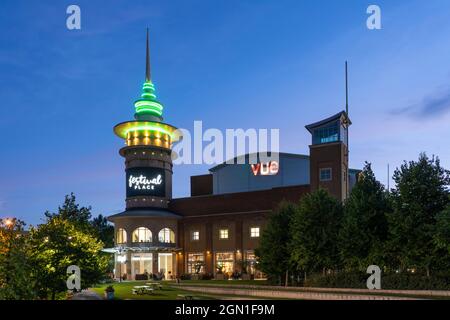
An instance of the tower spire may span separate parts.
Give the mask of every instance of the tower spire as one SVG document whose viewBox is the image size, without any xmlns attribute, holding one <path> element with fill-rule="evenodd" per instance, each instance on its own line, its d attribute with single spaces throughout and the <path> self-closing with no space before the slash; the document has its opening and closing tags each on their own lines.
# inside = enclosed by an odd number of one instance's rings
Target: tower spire
<svg viewBox="0 0 450 320">
<path fill-rule="evenodd" d="M 349 113 L 348 108 L 348 64 L 346 60 L 345 63 L 345 79 L 346 95 L 346 112 L 348 118 L 348 111 Z"/>
<path fill-rule="evenodd" d="M 151 81 L 150 64 L 150 58 L 149 41 L 149 30 L 147 27 L 146 44 L 146 76 L 145 80 L 147 81 Z"/>
</svg>

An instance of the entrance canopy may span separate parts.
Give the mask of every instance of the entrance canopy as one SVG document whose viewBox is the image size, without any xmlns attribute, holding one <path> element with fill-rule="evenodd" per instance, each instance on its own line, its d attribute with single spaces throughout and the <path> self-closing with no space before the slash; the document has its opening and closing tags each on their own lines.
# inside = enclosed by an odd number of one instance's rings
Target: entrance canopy
<svg viewBox="0 0 450 320">
<path fill-rule="evenodd" d="M 102 252 L 111 253 L 115 253 L 122 254 L 128 252 L 169 252 L 180 251 L 183 249 L 181 248 L 174 247 L 154 246 L 148 246 L 130 247 L 120 246 L 122 247 L 105 248 L 101 250 Z"/>
</svg>

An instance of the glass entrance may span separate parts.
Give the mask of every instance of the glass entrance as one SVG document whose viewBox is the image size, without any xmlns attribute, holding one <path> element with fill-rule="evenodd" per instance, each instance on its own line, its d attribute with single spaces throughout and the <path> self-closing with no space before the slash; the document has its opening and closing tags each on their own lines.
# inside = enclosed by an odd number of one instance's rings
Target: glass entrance
<svg viewBox="0 0 450 320">
<path fill-rule="evenodd" d="M 131 258 L 132 278 L 133 279 L 135 279 L 137 274 L 138 275 L 149 274 L 153 273 L 152 263 L 152 259 L 153 259 L 152 253 L 140 253 L 138 254 L 132 254 Z"/>
<path fill-rule="evenodd" d="M 173 278 L 173 272 L 172 253 L 159 253 L 158 256 L 158 271 L 163 275 L 165 280 L 169 280 Z"/>
</svg>

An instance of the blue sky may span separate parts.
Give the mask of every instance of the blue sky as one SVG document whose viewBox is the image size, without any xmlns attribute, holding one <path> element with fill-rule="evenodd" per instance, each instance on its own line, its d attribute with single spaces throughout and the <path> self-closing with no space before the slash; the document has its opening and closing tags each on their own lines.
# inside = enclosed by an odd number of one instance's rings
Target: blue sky
<svg viewBox="0 0 450 320">
<path fill-rule="evenodd" d="M 124 209 L 124 165 L 117 151 L 124 143 L 112 134 L 114 124 L 133 118 L 133 101 L 139 96 L 144 74 L 145 27 L 151 28 L 152 75 L 160 99 L 165 106 L 164 115 L 166 121 L 178 127 L 191 129 L 195 120 L 202 120 L 204 128 L 280 128 L 281 151 L 307 154 L 310 137 L 304 126 L 342 110 L 345 102 L 343 65 L 346 58 L 350 65 L 350 113 L 353 123 L 350 134 L 350 166 L 361 168 L 365 160 L 371 161 L 380 182 L 386 183 L 388 162 L 393 169 L 405 160 L 416 159 L 421 151 L 440 156 L 443 165 L 450 169 L 450 150 L 448 140 L 450 133 L 450 2 L 446 1 L 256 1 L 92 1 L 31 1 L 3 0 L 0 5 L 0 127 L 3 133 L 0 163 L 0 216 L 16 216 L 32 224 L 40 222 L 45 210 L 55 210 L 67 193 L 74 192 L 82 205 L 92 205 L 94 214 L 108 215 Z M 205 173 L 209 167 L 202 165 L 187 165 L 174 168 L 174 197 L 189 195 L 189 175 Z M 66 27 L 66 7 L 74 3 L 81 7 L 82 30 L 69 32 Z M 382 12 L 382 30 L 369 31 L 366 27 L 366 8 L 371 4 L 380 5 Z"/>
</svg>

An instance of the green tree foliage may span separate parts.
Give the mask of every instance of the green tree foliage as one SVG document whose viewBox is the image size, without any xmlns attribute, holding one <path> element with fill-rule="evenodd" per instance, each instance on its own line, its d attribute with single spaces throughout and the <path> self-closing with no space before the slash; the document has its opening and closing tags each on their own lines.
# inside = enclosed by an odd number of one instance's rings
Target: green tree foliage
<svg viewBox="0 0 450 320">
<path fill-rule="evenodd" d="M 364 169 L 359 175 L 357 182 L 353 188 L 345 204 L 343 221 L 339 236 L 339 248 L 345 269 L 365 271 L 370 264 L 384 265 L 384 244 L 387 238 L 388 232 L 388 226 L 386 214 L 389 210 L 389 200 L 382 184 L 376 179 L 370 163 L 366 163 Z"/>
<path fill-rule="evenodd" d="M 291 262 L 295 265 L 297 269 L 306 272 L 315 272 L 321 270 L 338 268 L 340 263 L 338 248 L 338 234 L 342 219 L 342 206 L 340 202 L 334 198 L 325 189 L 318 189 L 318 190 L 303 197 L 300 201 L 297 211 L 293 218 L 293 222 L 291 230 L 292 236 L 290 247 Z"/>
<path fill-rule="evenodd" d="M 428 276 L 431 270 L 440 268 L 438 261 L 443 253 L 440 247 L 436 246 L 437 221 L 441 213 L 449 204 L 449 199 L 447 187 L 450 183 L 449 171 L 441 167 L 439 159 L 434 157 L 429 158 L 424 154 L 420 154 L 418 161 L 405 162 L 401 167 L 394 172 L 393 178 L 396 184 L 392 197 L 393 201 L 393 213 L 389 215 L 390 229 L 390 240 L 389 245 L 392 251 L 397 253 L 397 264 L 400 269 L 415 268 L 426 271 Z M 440 223 L 444 224 L 445 217 L 441 216 Z"/>
<path fill-rule="evenodd" d="M 441 212 L 437 215 L 436 222 L 436 231 L 434 236 L 434 240 L 435 244 L 439 250 L 444 250 L 446 256 L 450 255 L 450 204 L 449 204 L 446 209 Z M 448 269 L 448 264 L 447 267 Z M 450 203 L 450 199 L 449 202 Z"/>
<path fill-rule="evenodd" d="M 14 219 L 0 219 L 0 300 L 9 299 L 17 300 L 22 299 L 31 299 L 35 298 L 34 286 L 34 282 L 31 274 L 31 265 L 29 257 L 30 248 L 25 235 L 24 230 L 25 225 L 22 221 Z"/>
<path fill-rule="evenodd" d="M 52 213 L 47 210 L 44 214 L 48 220 L 50 220 L 55 217 L 59 217 L 72 223 L 73 223 L 82 229 L 90 232 L 92 231 L 90 222 L 91 216 L 91 207 L 81 207 L 77 204 L 75 195 L 72 192 L 70 195 L 66 195 L 64 202 L 62 206 L 58 207 L 58 213 Z"/>
<path fill-rule="evenodd" d="M 30 233 L 30 241 L 33 248 L 33 252 L 31 256 L 33 263 L 36 280 L 36 288 L 41 298 L 48 298 L 55 299 L 58 295 L 67 291 L 66 282 L 68 275 L 66 274 L 67 268 L 71 265 L 77 265 L 81 270 L 81 287 L 86 288 L 96 283 L 102 276 L 106 270 L 108 262 L 108 258 L 99 251 L 103 248 L 103 243 L 95 237 L 81 229 L 74 223 L 60 216 L 55 216 L 48 219 L 47 223 L 40 225 L 36 228 L 31 228 Z"/>
<path fill-rule="evenodd" d="M 287 202 L 282 202 L 277 209 L 270 216 L 267 226 L 262 233 L 259 247 L 255 252 L 258 258 L 258 268 L 279 282 L 284 281 L 286 272 L 289 271 L 289 261 L 290 255 L 289 250 L 291 221 L 296 209 L 295 205 Z"/>
<path fill-rule="evenodd" d="M 101 215 L 99 215 L 99 216 L 91 220 L 91 225 L 93 228 L 98 239 L 99 239 L 104 243 L 105 247 L 113 247 L 114 245 L 114 229 L 113 225 L 108 222 L 107 218 Z"/>
</svg>

